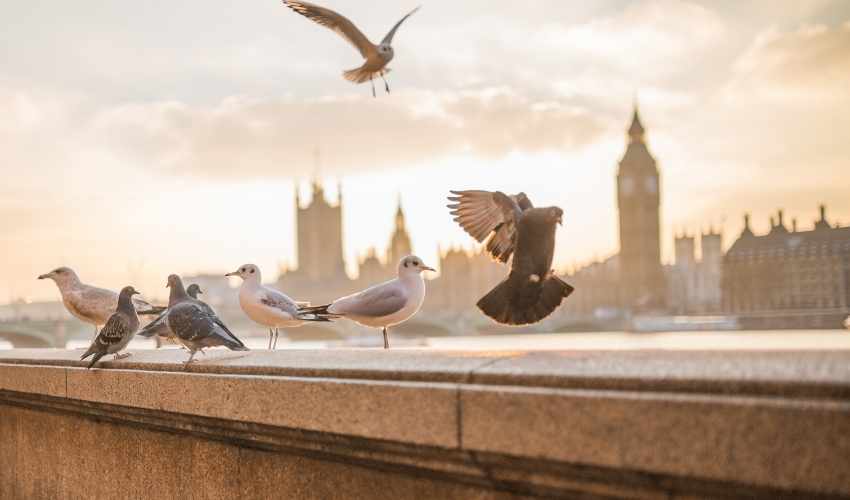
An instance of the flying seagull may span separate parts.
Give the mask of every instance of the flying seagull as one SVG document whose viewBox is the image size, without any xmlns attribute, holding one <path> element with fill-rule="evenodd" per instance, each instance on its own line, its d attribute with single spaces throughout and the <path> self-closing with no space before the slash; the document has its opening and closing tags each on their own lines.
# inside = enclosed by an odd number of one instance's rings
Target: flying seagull
<svg viewBox="0 0 850 500">
<path fill-rule="evenodd" d="M 388 328 L 402 323 L 414 316 L 422 306 L 425 296 L 425 283 L 421 273 L 425 271 L 436 271 L 425 265 L 421 259 L 415 256 L 406 256 L 398 263 L 398 277 L 392 280 L 371 287 L 361 292 L 337 299 L 328 305 L 303 309 L 306 311 L 321 315 L 327 315 L 343 317 L 365 326 L 382 329 L 385 349 L 389 349 Z"/>
<path fill-rule="evenodd" d="M 334 11 L 308 2 L 291 0 L 282 0 L 283 4 L 296 12 L 321 25 L 333 30 L 356 48 L 365 60 L 364 64 L 358 68 L 343 72 L 343 76 L 351 82 L 359 84 L 370 81 L 372 85 L 373 98 L 376 96 L 373 78 L 377 75 L 384 81 L 386 93 L 391 92 L 384 75 L 391 71 L 387 66 L 394 56 L 392 41 L 397 30 L 403 22 L 421 7 L 416 8 L 406 15 L 395 25 L 378 45 L 372 43 L 349 19 Z"/>
<path fill-rule="evenodd" d="M 61 294 L 64 306 L 74 316 L 84 322 L 93 325 L 97 336 L 99 326 L 105 325 L 117 307 L 119 295 L 113 291 L 96 287 L 83 283 L 72 269 L 65 267 L 60 267 L 50 272 L 37 276 L 39 280 L 50 279 L 55 282 Z M 133 302 L 138 314 L 147 315 L 160 314 L 165 308 L 154 306 L 140 298 L 132 298 Z"/>
<path fill-rule="evenodd" d="M 158 349 L 161 345 L 161 339 L 167 339 L 174 340 L 173 333 L 168 326 L 166 319 L 168 308 L 136 334 L 136 335 L 147 338 L 155 337 Z M 193 299 L 198 300 L 198 295 L 203 293 L 199 285 L 193 283 L 186 289 L 186 293 Z M 203 304 L 212 310 L 212 308 L 205 303 L 201 302 Z"/>
<path fill-rule="evenodd" d="M 304 312 L 303 307 L 310 307 L 308 302 L 297 302 L 278 290 L 263 285 L 260 269 L 256 265 L 250 264 L 245 264 L 235 271 L 224 276 L 237 276 L 243 279 L 239 292 L 239 302 L 242 309 L 250 319 L 269 328 L 269 349 L 276 348 L 280 328 L 293 327 L 298 327 L 309 321 L 320 322 L 327 322 L 331 320 L 330 315 Z"/>
<path fill-rule="evenodd" d="M 89 348 L 81 358 L 83 360 L 93 355 L 92 362 L 86 367 L 89 369 L 106 354 L 114 354 L 115 360 L 129 356 L 129 353 L 119 354 L 128 344 L 138 329 L 140 322 L 131 296 L 139 294 L 132 286 L 127 286 L 120 291 L 116 311 L 109 317 L 104 326 L 93 341 Z"/>
<path fill-rule="evenodd" d="M 451 213 L 463 229 L 480 243 L 486 244 L 486 250 L 492 258 L 504 264 L 512 258 L 509 276 L 478 301 L 477 305 L 485 314 L 499 323 L 510 325 L 524 325 L 536 323 L 550 315 L 573 291 L 573 287 L 561 280 L 552 269 L 555 240 L 556 225 L 562 224 L 563 210 L 557 207 L 534 208 L 528 197 L 523 193 L 510 196 L 498 191 L 494 192 L 476 190 L 472 191 L 452 191 L 453 196 L 449 196 Z"/>
<path fill-rule="evenodd" d="M 248 349 L 223 323 L 208 305 L 198 300 L 191 298 L 187 293 L 180 277 L 176 275 L 169 275 L 167 283 L 167 287 L 171 288 L 168 309 L 166 316 L 166 323 L 175 336 L 177 341 L 190 351 L 190 356 L 186 363 L 191 363 L 197 351 L 210 347 L 223 346 L 235 351 L 247 351 Z"/>
</svg>

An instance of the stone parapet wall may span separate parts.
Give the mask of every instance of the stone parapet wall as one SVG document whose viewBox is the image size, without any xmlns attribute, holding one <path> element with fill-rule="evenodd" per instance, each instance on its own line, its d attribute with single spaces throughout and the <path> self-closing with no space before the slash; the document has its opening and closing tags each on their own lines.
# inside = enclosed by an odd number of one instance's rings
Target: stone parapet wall
<svg viewBox="0 0 850 500">
<path fill-rule="evenodd" d="M 528 496 L 588 496 L 592 498 L 755 497 L 799 496 L 807 498 L 850 497 L 850 352 L 439 352 L 420 350 L 379 351 L 374 350 L 211 352 L 195 366 L 183 367 L 184 354 L 174 350 L 138 351 L 128 360 L 102 363 L 103 369 L 84 370 L 77 351 L 51 350 L 0 350 L 0 498 L 508 498 Z"/>
</svg>

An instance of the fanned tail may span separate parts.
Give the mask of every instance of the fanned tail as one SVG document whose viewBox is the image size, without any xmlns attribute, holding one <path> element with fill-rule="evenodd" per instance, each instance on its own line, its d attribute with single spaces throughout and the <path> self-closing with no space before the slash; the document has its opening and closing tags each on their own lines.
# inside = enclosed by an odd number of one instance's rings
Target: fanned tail
<svg viewBox="0 0 850 500">
<path fill-rule="evenodd" d="M 550 315 L 575 289 L 552 273 L 542 283 L 523 277 L 509 276 L 486 295 L 480 299 L 477 305 L 482 312 L 497 322 L 502 324 L 518 326 L 532 324 L 540 321 Z"/>
<path fill-rule="evenodd" d="M 343 72 L 344 78 L 356 84 L 362 84 L 377 76 L 382 72 L 385 75 L 390 72 L 390 68 L 384 68 L 381 72 L 377 72 L 367 69 L 366 70 L 365 63 L 363 66 Z"/>
</svg>

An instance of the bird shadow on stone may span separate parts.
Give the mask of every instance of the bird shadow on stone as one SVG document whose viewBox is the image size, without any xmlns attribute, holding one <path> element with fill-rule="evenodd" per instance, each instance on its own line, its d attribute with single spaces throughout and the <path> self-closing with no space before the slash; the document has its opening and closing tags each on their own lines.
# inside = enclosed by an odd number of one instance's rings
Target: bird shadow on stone
<svg viewBox="0 0 850 500">
<path fill-rule="evenodd" d="M 250 355 L 250 351 L 237 353 L 231 353 L 228 350 L 228 353 L 220 356 L 214 356 L 209 353 L 208 357 L 200 358 L 196 357 L 188 366 L 195 365 L 213 365 L 223 361 L 229 361 L 242 359 L 247 357 Z"/>
</svg>

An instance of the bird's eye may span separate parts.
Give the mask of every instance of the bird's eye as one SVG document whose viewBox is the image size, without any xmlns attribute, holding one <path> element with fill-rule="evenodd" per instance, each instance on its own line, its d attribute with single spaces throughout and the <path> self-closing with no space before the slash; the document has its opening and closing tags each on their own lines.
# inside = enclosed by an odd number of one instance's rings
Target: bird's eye
<svg viewBox="0 0 850 500">
<path fill-rule="evenodd" d="M 252 269 L 250 271 L 251 274 L 255 273 L 255 271 L 256 270 Z"/>
</svg>

